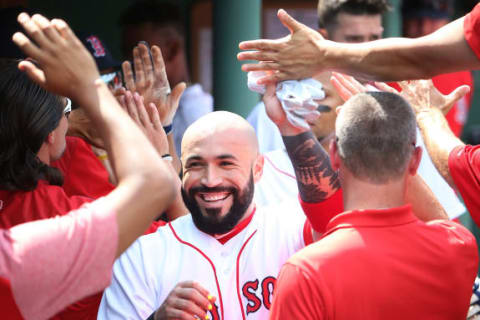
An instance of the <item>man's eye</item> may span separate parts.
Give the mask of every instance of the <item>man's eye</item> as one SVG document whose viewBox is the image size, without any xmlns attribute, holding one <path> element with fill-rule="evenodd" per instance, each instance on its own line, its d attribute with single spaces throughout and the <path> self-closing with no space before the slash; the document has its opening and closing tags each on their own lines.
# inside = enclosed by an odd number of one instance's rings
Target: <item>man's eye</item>
<svg viewBox="0 0 480 320">
<path fill-rule="evenodd" d="M 219 164 L 222 166 L 228 166 L 233 165 L 233 163 L 228 161 L 223 161 Z"/>
</svg>

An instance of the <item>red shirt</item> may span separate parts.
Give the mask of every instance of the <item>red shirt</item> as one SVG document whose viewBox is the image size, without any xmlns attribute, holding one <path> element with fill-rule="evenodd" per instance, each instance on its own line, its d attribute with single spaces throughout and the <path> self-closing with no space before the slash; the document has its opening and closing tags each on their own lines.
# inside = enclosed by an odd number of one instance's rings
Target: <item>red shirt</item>
<svg viewBox="0 0 480 320">
<path fill-rule="evenodd" d="M 469 45 L 478 58 L 480 59 L 480 4 L 477 4 L 471 12 L 465 16 L 464 23 L 464 36 Z"/>
<path fill-rule="evenodd" d="M 476 146 L 467 145 L 463 147 L 460 146 L 453 149 L 450 153 L 448 161 L 449 169 L 450 173 L 455 184 L 464 201 L 467 208 L 476 224 L 480 226 L 480 145 Z"/>
<path fill-rule="evenodd" d="M 60 159 L 50 165 L 59 169 L 64 176 L 64 183 L 62 187 L 68 196 L 81 195 L 95 199 L 106 195 L 116 187 L 109 182 L 109 175 L 107 171 L 90 147 L 82 138 L 66 136 L 66 150 Z"/>
<path fill-rule="evenodd" d="M 473 282 L 477 272 L 478 256 L 475 238 L 467 229 L 452 221 L 438 220 L 425 223 L 417 219 L 411 210 L 411 205 L 385 210 L 361 210 L 342 213 L 331 220 L 327 227 L 327 232 L 321 240 L 307 247 L 291 257 L 281 270 L 277 283 L 270 319 L 367 319 L 371 320 L 396 319 L 465 319 L 469 306 Z"/>
</svg>

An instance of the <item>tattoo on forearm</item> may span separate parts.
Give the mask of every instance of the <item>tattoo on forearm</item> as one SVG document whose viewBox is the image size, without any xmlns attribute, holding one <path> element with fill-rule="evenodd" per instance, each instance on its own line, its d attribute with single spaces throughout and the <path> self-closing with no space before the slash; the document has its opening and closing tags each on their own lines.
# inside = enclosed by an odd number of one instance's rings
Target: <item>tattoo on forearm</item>
<svg viewBox="0 0 480 320">
<path fill-rule="evenodd" d="M 294 168 L 300 195 L 303 201 L 313 203 L 323 201 L 340 188 L 340 185 L 337 172 L 332 169 L 328 155 L 314 136 L 310 130 L 295 136 L 286 136 L 282 137 L 288 153 Z"/>
</svg>

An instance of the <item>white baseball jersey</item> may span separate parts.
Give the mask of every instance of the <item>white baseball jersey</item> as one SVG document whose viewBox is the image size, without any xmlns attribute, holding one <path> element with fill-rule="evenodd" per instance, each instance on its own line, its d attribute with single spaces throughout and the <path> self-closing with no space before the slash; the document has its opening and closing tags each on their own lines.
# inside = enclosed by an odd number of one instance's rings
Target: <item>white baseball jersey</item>
<svg viewBox="0 0 480 320">
<path fill-rule="evenodd" d="M 260 206 L 270 205 L 289 198 L 294 199 L 298 199 L 298 188 L 293 167 L 285 149 L 279 149 L 264 154 L 265 158 L 262 177 L 255 187 L 255 202 Z M 417 128 L 417 144 L 423 148 L 422 158 L 418 170 L 418 174 L 422 177 L 433 192 L 451 219 L 456 218 L 465 212 L 466 209 L 453 190 L 443 178 L 436 169 L 429 156 L 420 133 Z"/>
<path fill-rule="evenodd" d="M 285 261 L 294 253 L 305 246 L 303 233 L 312 231 L 305 225 L 306 217 L 298 212 L 292 212 L 289 207 L 282 205 L 281 207 L 257 208 L 252 219 L 246 227 L 223 245 L 215 238 L 198 230 L 195 226 L 190 215 L 184 216 L 161 228 L 155 233 L 141 237 L 114 264 L 112 285 L 104 292 L 97 319 L 113 320 L 118 319 L 145 319 L 158 309 L 171 291 L 179 282 L 195 280 L 217 298 L 209 319 L 267 319 L 272 301 L 272 294 L 278 272 Z"/>
</svg>

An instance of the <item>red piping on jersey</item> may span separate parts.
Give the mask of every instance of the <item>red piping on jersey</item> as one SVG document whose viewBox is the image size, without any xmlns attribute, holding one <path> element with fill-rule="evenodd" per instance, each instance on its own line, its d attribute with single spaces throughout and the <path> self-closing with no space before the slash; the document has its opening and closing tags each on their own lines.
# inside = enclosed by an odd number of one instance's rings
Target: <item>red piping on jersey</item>
<svg viewBox="0 0 480 320">
<path fill-rule="evenodd" d="M 237 294 L 239 301 L 241 309 L 242 319 L 245 320 L 246 318 L 244 312 L 243 305 L 240 293 L 239 278 L 239 263 L 241 254 L 243 251 L 246 245 L 253 236 L 257 231 L 256 229 L 249 237 L 242 246 L 238 254 L 236 264 L 236 280 L 237 290 Z"/>
<path fill-rule="evenodd" d="M 287 172 L 282 170 L 275 166 L 275 165 L 268 157 L 264 155 L 264 158 L 268 160 L 267 161 L 271 164 L 274 169 L 287 176 L 295 180 L 296 180 L 296 177 Z"/>
<path fill-rule="evenodd" d="M 176 233 L 171 223 L 168 223 L 168 225 L 172 231 L 173 234 L 177 240 L 181 243 L 190 247 L 194 249 L 202 255 L 210 264 L 213 270 L 216 284 L 219 295 L 220 306 L 221 312 L 221 319 L 224 320 L 224 312 L 222 296 L 219 284 L 215 267 L 211 259 L 198 248 L 192 244 L 188 242 L 182 240 Z"/>
</svg>

